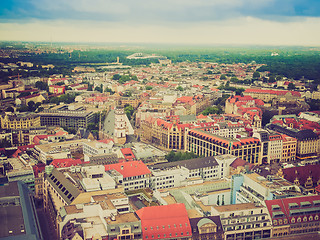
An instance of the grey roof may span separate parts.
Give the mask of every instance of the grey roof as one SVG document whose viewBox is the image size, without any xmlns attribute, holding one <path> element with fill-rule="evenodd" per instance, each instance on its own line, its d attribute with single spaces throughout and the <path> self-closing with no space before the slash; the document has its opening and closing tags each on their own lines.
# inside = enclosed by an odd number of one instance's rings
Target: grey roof
<svg viewBox="0 0 320 240">
<path fill-rule="evenodd" d="M 24 183 L 20 182 L 11 182 L 0 187 L 0 202 L 9 203 L 8 205 L 2 205 L 0 208 L 0 226 L 0 239 L 7 239 L 5 240 L 14 239 L 21 239 L 34 240 L 42 238 L 40 231 L 40 227 L 32 200 L 28 187 Z M 10 230 L 12 233 L 8 234 Z M 25 232 L 21 232 L 22 229 Z"/>
<path fill-rule="evenodd" d="M 114 110 L 110 110 L 107 115 L 105 120 L 104 123 L 103 131 L 110 136 L 113 136 L 114 135 L 115 121 L 115 114 Z"/>
<path fill-rule="evenodd" d="M 268 128 L 275 131 L 286 134 L 287 135 L 296 138 L 301 141 L 303 140 L 312 139 L 318 139 L 318 137 L 316 133 L 309 129 L 300 130 L 294 129 L 289 128 L 285 127 L 275 124 L 271 124 L 267 125 L 267 129 Z"/>
<path fill-rule="evenodd" d="M 216 166 L 219 165 L 214 156 L 209 156 L 211 157 L 207 157 L 191 159 L 179 161 L 164 163 L 162 163 L 150 166 L 151 169 L 161 169 L 174 167 L 178 166 L 182 166 L 185 167 L 190 170 L 195 169 L 204 168 L 212 166 Z"/>
<path fill-rule="evenodd" d="M 47 175 L 46 178 L 48 181 L 59 194 L 67 203 L 69 205 L 73 200 L 73 198 L 75 198 L 80 194 L 80 190 L 75 186 L 60 172 L 56 169 L 54 168 L 51 174 Z M 64 186 L 65 190 L 64 193 L 62 190 Z M 70 193 L 71 195 L 71 197 L 67 197 L 69 196 Z M 68 191 L 68 194 L 65 193 Z"/>
<path fill-rule="evenodd" d="M 192 122 L 197 121 L 197 119 L 195 115 L 179 115 L 180 122 Z"/>
<path fill-rule="evenodd" d="M 207 218 L 203 218 L 198 222 L 197 226 L 200 227 L 201 227 L 206 224 L 211 223 L 215 224 L 211 219 Z"/>
</svg>

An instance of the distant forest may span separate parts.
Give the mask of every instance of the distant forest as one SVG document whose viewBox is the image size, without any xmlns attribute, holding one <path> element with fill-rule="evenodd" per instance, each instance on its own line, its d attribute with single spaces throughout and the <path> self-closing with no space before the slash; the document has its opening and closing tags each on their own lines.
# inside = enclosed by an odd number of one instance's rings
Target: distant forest
<svg viewBox="0 0 320 240">
<path fill-rule="evenodd" d="M 7 62 L 28 61 L 34 63 L 35 67 L 27 72 L 22 71 L 18 72 L 23 76 L 43 76 L 61 73 L 65 75 L 70 74 L 72 69 L 78 65 L 96 66 L 100 64 L 115 62 L 118 56 L 122 64 L 131 66 L 148 65 L 151 63 L 158 62 L 157 59 L 127 59 L 126 57 L 136 52 L 140 52 L 165 56 L 173 62 L 181 62 L 185 61 L 196 62 L 210 62 L 231 64 L 232 63 L 248 63 L 255 62 L 259 64 L 267 64 L 259 69 L 259 71 L 268 71 L 273 75 L 278 75 L 298 80 L 302 78 L 313 80 L 315 84 L 320 84 L 320 49 L 301 47 L 294 48 L 292 47 L 284 47 L 274 48 L 268 47 L 264 48 L 260 47 L 243 48 L 237 47 L 224 48 L 220 47 L 214 48 L 179 47 L 163 48 L 148 48 L 136 49 L 128 47 L 127 49 L 114 50 L 104 49 L 92 49 L 84 51 L 74 51 L 70 53 L 65 52 L 57 53 L 27 54 L 18 58 L 0 58 L 0 62 L 7 63 Z M 14 71 L 0 72 L 0 77 L 1 81 L 6 81 L 8 76 L 18 74 Z M 43 70 L 35 65 L 52 64 L 56 67 L 50 70 Z M 277 56 L 272 56 L 272 53 L 277 53 Z"/>
</svg>

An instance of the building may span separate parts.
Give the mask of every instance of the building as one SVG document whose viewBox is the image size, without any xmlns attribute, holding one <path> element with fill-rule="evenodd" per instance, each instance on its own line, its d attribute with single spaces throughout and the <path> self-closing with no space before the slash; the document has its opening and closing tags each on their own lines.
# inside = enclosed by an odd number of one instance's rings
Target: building
<svg viewBox="0 0 320 240">
<path fill-rule="evenodd" d="M 186 240 L 191 239 L 192 235 L 192 231 L 189 220 L 187 211 L 184 204 L 178 203 L 179 204 L 174 204 L 157 206 L 145 207 L 135 212 L 141 220 L 142 231 L 144 240 L 155 239 L 181 239 Z"/>
<path fill-rule="evenodd" d="M 22 113 L 16 114 L 7 112 L 5 113 L 0 115 L 1 124 L 1 128 L 4 129 L 25 129 L 37 127 L 40 127 L 40 116 L 36 114 L 32 113 Z"/>
<path fill-rule="evenodd" d="M 319 214 L 320 212 L 320 195 L 311 195 L 309 196 L 304 196 L 292 198 L 288 198 L 266 201 L 267 209 L 268 207 L 269 214 L 272 220 L 273 228 L 273 237 L 279 237 L 288 235 L 292 235 L 306 233 L 318 232 L 320 228 Z"/>
<path fill-rule="evenodd" d="M 39 163 L 37 164 L 32 166 L 34 177 L 34 195 L 36 200 L 41 201 L 43 200 L 43 182 L 44 178 L 45 168 L 46 165 L 43 163 Z"/>
<path fill-rule="evenodd" d="M 223 240 L 224 238 L 224 233 L 223 228 L 221 224 L 220 217 L 218 216 L 206 216 L 208 217 L 190 218 L 190 222 L 192 230 L 192 239 L 196 240 L 211 239 Z"/>
<path fill-rule="evenodd" d="M 265 206 L 259 205 L 252 203 L 245 203 L 241 204 L 237 204 L 220 206 L 215 206 L 211 208 L 211 216 L 220 216 L 221 223 L 224 231 L 225 238 L 226 240 L 243 239 L 262 239 L 271 237 L 272 222 L 269 216 L 268 210 Z"/>
<path fill-rule="evenodd" d="M 319 151 L 319 147 L 320 143 L 318 135 L 311 130 L 309 129 L 299 130 L 281 126 L 276 124 L 270 124 L 266 126 L 270 129 L 297 139 L 297 145 L 296 156 L 297 160 L 308 160 L 317 158 Z"/>
<path fill-rule="evenodd" d="M 230 154 L 245 160 L 248 162 L 256 164 L 261 164 L 261 155 L 260 157 L 261 143 L 258 138 L 251 137 L 231 138 L 227 138 L 219 136 L 210 132 L 210 127 L 203 127 L 205 128 L 186 129 L 185 146 L 185 151 L 193 152 L 198 155 L 207 156 L 212 156 L 224 154 Z"/>
<path fill-rule="evenodd" d="M 37 145 L 32 149 L 31 148 L 32 154 L 32 156 L 42 162 L 48 165 L 55 159 L 64 159 L 71 158 L 73 153 L 80 152 L 84 151 L 83 150 L 83 144 L 84 144 L 89 141 L 88 140 L 80 139 L 81 140 L 76 140 L 61 142 L 45 144 Z"/>
<path fill-rule="evenodd" d="M 302 195 L 301 191 L 298 186 L 280 177 L 276 176 L 268 175 L 266 178 L 262 176 L 255 172 L 251 172 L 247 173 L 243 173 L 239 175 L 233 175 L 232 178 L 233 183 L 232 196 L 232 204 L 243 203 L 251 203 L 264 204 L 264 200 L 269 200 L 289 197 L 293 197 Z"/>
<path fill-rule="evenodd" d="M 27 187 L 21 182 L 11 182 L 13 183 L 5 184 L 0 186 L 0 212 L 1 218 L 0 239 L 14 239 L 18 240 L 22 239 L 39 240 L 43 239 L 37 215 L 36 209 L 33 202 L 32 195 L 29 191 Z"/>
<path fill-rule="evenodd" d="M 184 150 L 184 136 L 186 127 L 190 127 L 190 123 L 180 123 L 179 117 L 175 118 L 161 119 L 160 118 L 156 119 L 149 118 L 141 123 L 141 128 L 143 132 L 141 138 L 141 140 L 145 142 L 152 143 L 158 147 L 162 149 L 168 150 L 172 149 L 179 150 Z"/>
<path fill-rule="evenodd" d="M 140 189 L 149 187 L 149 183 L 151 174 L 151 172 L 145 164 L 141 161 L 132 161 L 128 162 L 124 162 L 113 164 L 105 165 L 105 171 L 108 171 L 110 175 L 114 177 L 121 185 L 123 185 L 125 191 Z"/>
<path fill-rule="evenodd" d="M 282 161 L 283 151 L 283 140 L 282 135 L 276 132 L 263 130 L 259 130 L 258 132 L 253 132 L 253 137 L 257 137 L 261 142 L 261 153 L 262 163 L 267 164 L 269 164 L 278 163 Z M 290 144 L 290 148 L 291 150 L 291 146 Z"/>
<path fill-rule="evenodd" d="M 79 127 L 80 128 L 87 128 L 88 124 L 94 121 L 94 116 L 92 111 L 87 111 L 82 107 L 76 108 L 78 109 L 73 109 L 65 105 L 64 105 L 55 110 L 45 110 L 39 113 L 40 118 L 41 122 L 41 126 L 58 126 L 62 127 L 71 128 L 77 131 Z"/>
<path fill-rule="evenodd" d="M 19 156 L 19 158 L 9 158 L 7 159 L 10 165 L 10 169 L 7 169 L 6 174 L 7 177 L 9 182 L 15 182 L 20 181 L 24 183 L 30 190 L 32 192 L 34 192 L 35 188 L 35 180 L 32 167 L 31 167 L 30 163 L 26 161 L 28 157 L 27 157 L 26 153 L 25 155 Z"/>
<path fill-rule="evenodd" d="M 281 134 L 282 138 L 282 162 L 286 162 L 295 161 L 296 157 L 297 141 L 297 139 L 284 134 Z"/>
<path fill-rule="evenodd" d="M 295 91 L 277 90 L 273 90 L 257 89 L 246 89 L 243 93 L 244 96 L 250 96 L 253 98 L 261 99 L 262 101 L 267 102 L 268 102 L 276 98 L 277 99 L 283 98 L 288 99 L 296 99 L 301 97 L 301 95 L 300 93 Z"/>
<path fill-rule="evenodd" d="M 83 143 L 83 148 L 84 160 L 85 162 L 89 162 L 90 157 L 98 155 L 100 156 L 105 155 L 111 154 L 113 153 L 112 149 L 114 144 L 112 140 L 104 141 L 106 140 L 101 140 L 97 141 L 87 141 Z"/>
<path fill-rule="evenodd" d="M 184 186 L 192 183 L 193 182 L 201 183 L 201 182 L 209 180 L 215 180 L 227 177 L 230 171 L 229 167 L 232 162 L 235 161 L 236 157 L 229 155 L 220 155 L 218 156 L 212 156 L 200 158 L 185 160 L 166 163 L 161 163 L 152 165 L 148 168 L 152 171 L 152 176 L 150 182 L 150 187 L 155 190 L 156 189 L 164 189 Z"/>
<path fill-rule="evenodd" d="M 65 92 L 65 86 L 54 85 L 50 85 L 49 88 L 49 92 L 54 94 L 61 95 L 59 94 L 64 94 Z"/>
<path fill-rule="evenodd" d="M 113 139 L 115 144 L 124 144 L 127 140 L 127 136 L 130 135 L 134 135 L 134 131 L 132 126 L 127 116 L 124 112 L 124 108 L 115 108 L 117 109 L 113 109 L 108 112 L 105 120 L 103 126 L 103 131 L 107 136 L 109 138 Z"/>
<path fill-rule="evenodd" d="M 106 173 L 103 166 L 99 165 L 95 166 L 86 166 L 82 167 L 78 166 L 73 166 L 69 168 L 60 168 L 59 170 L 52 166 L 46 166 L 44 178 L 43 191 L 43 197 L 44 209 L 48 214 L 53 228 L 59 236 L 59 225 L 57 219 L 58 214 L 62 207 L 72 205 L 90 203 L 93 196 L 116 193 L 123 193 L 123 188 L 119 187 L 116 189 L 116 184 L 112 177 L 107 174 Z"/>
<path fill-rule="evenodd" d="M 78 234 L 83 239 L 142 239 L 142 232 L 140 220 L 135 213 L 131 212 L 131 208 L 129 203 L 128 196 L 122 193 L 115 193 L 111 194 L 107 194 L 92 196 L 90 202 L 82 204 L 70 205 L 62 207 L 58 214 L 59 235 L 61 239 L 70 239 Z"/>
<path fill-rule="evenodd" d="M 298 186 L 302 189 L 303 192 L 308 193 L 315 193 L 315 189 L 319 184 L 320 186 L 320 164 L 315 164 L 317 165 L 308 165 L 296 167 L 285 168 L 279 169 L 278 175 L 283 178 L 292 183 Z"/>
<path fill-rule="evenodd" d="M 257 99 L 253 99 L 253 97 L 249 96 L 231 96 L 226 100 L 225 107 L 225 113 L 228 114 L 233 114 L 237 115 L 242 116 L 249 121 L 253 127 L 257 127 L 257 128 L 261 127 L 262 121 L 262 111 L 259 107 L 263 106 L 264 104 L 263 100 Z"/>
</svg>

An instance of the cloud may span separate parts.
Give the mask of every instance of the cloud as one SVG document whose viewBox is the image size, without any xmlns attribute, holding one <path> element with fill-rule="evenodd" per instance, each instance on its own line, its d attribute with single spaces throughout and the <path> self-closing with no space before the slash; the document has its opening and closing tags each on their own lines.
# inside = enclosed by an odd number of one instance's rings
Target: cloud
<svg viewBox="0 0 320 240">
<path fill-rule="evenodd" d="M 287 17 L 303 16 L 316 17 L 320 17 L 320 2 L 317 0 L 216 0 L 147 0 L 78 0 L 24 0 L 5 0 L 0 11 L 0 18 L 3 21 L 23 19 L 58 19 L 81 20 L 112 21 L 120 21 L 141 22 L 164 22 L 169 21 L 174 22 L 197 21 L 210 21 L 250 16 L 252 17 L 277 21 L 282 21 L 291 20 Z"/>
<path fill-rule="evenodd" d="M 199 43 L 252 44 L 260 44 L 277 45 L 281 44 L 298 45 L 320 45 L 320 36 L 316 30 L 320 25 L 320 0 L 314 0 L 195 0 L 104 0 L 1 0 L 0 5 L 0 40 L 21 40 L 62 41 L 127 42 Z"/>
<path fill-rule="evenodd" d="M 129 42 L 138 43 L 174 43 L 197 44 L 249 44 L 272 45 L 320 45 L 320 35 L 319 31 L 315 31 L 320 24 L 319 18 L 305 18 L 291 22 L 276 22 L 250 17 L 242 17 L 225 21 L 190 22 L 184 23 L 158 24 L 119 22 L 71 21 L 37 21 L 24 24 L 10 23 L 0 23 L 0 40 L 51 41 L 88 42 L 112 42 L 125 43 Z"/>
</svg>

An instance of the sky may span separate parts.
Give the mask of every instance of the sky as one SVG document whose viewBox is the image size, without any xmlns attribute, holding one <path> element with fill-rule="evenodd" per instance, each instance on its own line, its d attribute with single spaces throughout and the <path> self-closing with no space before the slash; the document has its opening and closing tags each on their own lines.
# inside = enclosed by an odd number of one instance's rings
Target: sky
<svg viewBox="0 0 320 240">
<path fill-rule="evenodd" d="M 77 42 L 84 42 L 141 43 L 162 43 L 198 45 L 202 44 L 249 45 L 279 45 L 320 46 L 320 0 L 0 0 L 0 40 L 11 41 Z"/>
</svg>

